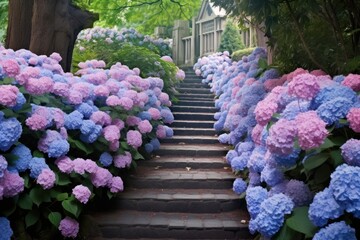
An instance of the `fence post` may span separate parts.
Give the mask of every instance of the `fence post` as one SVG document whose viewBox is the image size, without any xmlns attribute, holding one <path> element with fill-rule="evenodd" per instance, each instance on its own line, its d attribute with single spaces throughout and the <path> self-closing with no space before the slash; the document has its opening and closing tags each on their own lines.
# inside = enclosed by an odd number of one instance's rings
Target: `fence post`
<svg viewBox="0 0 360 240">
<path fill-rule="evenodd" d="M 173 39 L 173 49 L 172 47 L 173 53 L 173 59 L 175 63 L 176 64 L 180 66 L 184 64 L 185 62 L 185 46 L 182 40 L 183 37 L 189 36 L 190 31 L 188 21 L 180 20 L 175 20 L 174 25 L 172 37 Z"/>
</svg>

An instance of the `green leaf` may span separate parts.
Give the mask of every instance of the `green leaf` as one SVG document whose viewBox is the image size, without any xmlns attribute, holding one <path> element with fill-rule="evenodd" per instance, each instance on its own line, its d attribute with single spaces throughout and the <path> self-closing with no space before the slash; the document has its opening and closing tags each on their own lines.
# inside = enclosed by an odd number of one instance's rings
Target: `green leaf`
<svg viewBox="0 0 360 240">
<path fill-rule="evenodd" d="M 287 226 L 285 223 L 281 228 L 279 232 L 271 239 L 276 240 L 298 240 L 302 239 L 300 234 Z M 261 239 L 260 237 L 259 239 Z"/>
<path fill-rule="evenodd" d="M 56 196 L 56 200 L 61 201 L 62 201 L 68 198 L 69 197 L 68 193 L 62 193 Z"/>
<path fill-rule="evenodd" d="M 57 229 L 59 225 L 61 220 L 61 214 L 58 212 L 51 212 L 48 216 L 49 221 L 50 221 Z"/>
<path fill-rule="evenodd" d="M 50 202 L 51 200 L 50 195 L 44 190 L 39 186 L 37 186 L 31 190 L 30 193 L 30 197 L 34 204 L 35 203 L 38 207 L 41 203 L 46 202 Z"/>
<path fill-rule="evenodd" d="M 35 157 L 44 158 L 44 154 L 41 152 L 37 150 L 36 149 L 33 153 L 34 158 Z"/>
<path fill-rule="evenodd" d="M 342 124 L 348 124 L 348 121 L 345 119 L 339 119 L 339 123 Z"/>
<path fill-rule="evenodd" d="M 333 167 L 335 168 L 340 165 L 344 163 L 341 153 L 341 150 L 339 149 L 335 149 L 337 150 L 333 150 L 330 152 L 331 160 L 332 158 Z"/>
<path fill-rule="evenodd" d="M 317 230 L 317 227 L 313 225 L 311 221 L 309 220 L 308 213 L 309 207 L 298 207 L 293 210 L 292 216 L 287 219 L 286 221 L 286 225 L 290 227 L 292 229 L 296 231 L 304 234 L 308 238 L 314 236 Z M 286 239 L 292 239 L 290 238 L 283 238 Z"/>
<path fill-rule="evenodd" d="M 326 162 L 329 157 L 329 154 L 327 153 L 320 153 L 315 155 L 314 155 L 306 159 L 303 164 L 305 169 L 305 170 L 309 171 L 321 165 L 325 162 Z"/>
<path fill-rule="evenodd" d="M 77 218 L 78 217 L 80 213 L 80 209 L 78 205 L 75 201 L 71 200 L 64 200 L 62 203 L 63 208 L 67 211 L 72 214 Z"/>
<path fill-rule="evenodd" d="M 336 144 L 328 138 L 326 138 L 324 142 L 319 148 L 322 150 L 328 149 L 332 147 L 336 146 Z"/>
<path fill-rule="evenodd" d="M 10 109 L 9 108 L 1 110 L 4 114 L 6 118 L 13 117 L 15 116 L 15 113 Z"/>
<path fill-rule="evenodd" d="M 258 64 L 259 68 L 266 69 L 268 68 L 268 65 L 267 60 L 266 60 L 262 58 L 260 58 L 258 62 Z"/>
<path fill-rule="evenodd" d="M 27 228 L 35 224 L 39 219 L 40 215 L 38 210 L 36 209 L 35 209 L 31 211 L 25 216 L 25 220 L 26 228 Z"/>
<path fill-rule="evenodd" d="M 33 205 L 33 204 L 32 200 L 28 194 L 24 194 L 20 196 L 18 202 L 18 206 L 23 209 L 27 210 L 31 210 Z"/>
<path fill-rule="evenodd" d="M 78 140 L 76 140 L 70 137 L 68 137 L 68 140 L 70 144 L 73 148 L 76 148 L 82 151 L 86 154 L 88 155 L 92 153 L 93 152 L 93 148 L 92 147 L 88 147 L 82 142 Z"/>
<path fill-rule="evenodd" d="M 143 160 L 146 159 L 142 156 L 144 155 L 142 155 L 137 151 L 136 150 L 134 157 L 133 155 L 133 159 L 137 160 L 141 159 L 139 160 Z"/>
<path fill-rule="evenodd" d="M 330 175 L 332 172 L 332 170 L 328 164 L 324 164 L 317 168 L 314 175 L 314 182 L 317 184 L 325 183 L 326 182 L 330 179 Z"/>
<path fill-rule="evenodd" d="M 60 173 L 56 173 L 56 185 L 63 186 L 70 184 L 71 182 L 68 176 L 69 175 L 67 175 Z"/>
<path fill-rule="evenodd" d="M 127 150 L 129 149 L 129 145 L 126 143 L 128 142 L 122 141 L 120 143 L 121 148 Z"/>
</svg>

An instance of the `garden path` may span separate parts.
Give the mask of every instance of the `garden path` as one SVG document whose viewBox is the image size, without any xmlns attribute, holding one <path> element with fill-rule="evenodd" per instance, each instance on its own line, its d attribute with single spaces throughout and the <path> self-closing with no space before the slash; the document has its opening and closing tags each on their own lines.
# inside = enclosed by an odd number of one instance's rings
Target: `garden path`
<svg viewBox="0 0 360 240">
<path fill-rule="evenodd" d="M 186 69 L 186 78 L 179 86 L 179 102 L 172 107 L 175 120 L 171 126 L 174 131 L 174 138 L 163 140 L 160 148 L 153 159 L 139 162 L 136 172 L 130 175 L 124 192 L 116 200 L 110 211 L 93 215 L 101 228 L 103 239 L 250 239 L 247 224 L 248 217 L 245 204 L 232 190 L 232 184 L 235 178 L 224 157 L 228 150 L 226 146 L 219 144 L 213 127 L 214 121 L 213 116 L 216 111 L 214 107 L 214 96 L 206 85 L 201 83 L 199 78 L 194 74 L 193 69 Z"/>
</svg>

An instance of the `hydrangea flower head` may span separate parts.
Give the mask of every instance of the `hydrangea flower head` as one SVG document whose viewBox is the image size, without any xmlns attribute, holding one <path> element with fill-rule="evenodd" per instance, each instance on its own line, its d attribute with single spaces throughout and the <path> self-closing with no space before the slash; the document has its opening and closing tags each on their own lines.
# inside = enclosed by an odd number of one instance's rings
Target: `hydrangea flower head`
<svg viewBox="0 0 360 240">
<path fill-rule="evenodd" d="M 247 184 L 243 179 L 239 178 L 238 178 L 234 181 L 233 186 L 233 190 L 235 193 L 240 195 L 241 194 L 245 192 L 247 187 Z"/>
<path fill-rule="evenodd" d="M 337 97 L 320 105 L 318 109 L 316 110 L 321 119 L 327 123 L 329 125 L 333 124 L 341 118 L 344 118 L 348 113 L 353 104 L 351 100 L 344 97 Z"/>
<path fill-rule="evenodd" d="M 291 180 L 287 182 L 285 192 L 284 194 L 290 197 L 294 203 L 296 207 L 308 205 L 311 201 L 313 196 L 308 186 L 304 182 L 296 180 Z"/>
<path fill-rule="evenodd" d="M 356 240 L 357 238 L 356 239 L 355 229 L 354 229 L 345 223 L 345 221 L 340 221 L 342 222 L 336 222 L 328 225 L 327 227 L 323 228 L 318 232 L 314 235 L 313 240 L 325 240 L 323 239 L 330 240 Z"/>
<path fill-rule="evenodd" d="M 305 74 L 300 74 L 294 77 L 292 81 L 288 84 L 288 90 L 291 95 L 294 95 L 301 99 L 310 100 L 319 92 L 320 88 L 319 84 L 318 84 L 316 76 L 313 75 L 308 73 L 303 73 Z"/>
<path fill-rule="evenodd" d="M 291 154 L 293 151 L 294 139 L 296 137 L 297 133 L 297 129 L 294 121 L 289 121 L 285 119 L 281 119 L 273 125 L 272 126 L 269 131 L 269 136 L 266 141 L 266 146 L 267 144 L 268 149 L 271 153 L 275 153 L 284 155 Z"/>
<path fill-rule="evenodd" d="M 49 167 L 46 163 L 44 158 L 41 158 L 36 157 L 32 158 L 29 164 L 30 173 L 30 177 L 35 179 L 38 178 L 38 177 L 44 169 L 49 169 Z"/>
<path fill-rule="evenodd" d="M 279 169 L 268 164 L 266 164 L 266 165 L 262 171 L 261 172 L 261 180 L 262 182 L 266 182 L 268 186 L 274 186 L 279 183 L 283 181 L 284 177 L 283 172 Z"/>
<path fill-rule="evenodd" d="M 137 148 L 141 146 L 142 144 L 142 136 L 140 132 L 136 130 L 131 130 L 127 132 L 127 137 L 126 135 L 127 142 L 129 145 L 135 148 Z"/>
<path fill-rule="evenodd" d="M 123 191 L 124 187 L 122 179 L 118 176 L 112 178 L 110 183 L 109 184 L 110 192 L 115 193 L 117 193 Z"/>
<path fill-rule="evenodd" d="M 21 177 L 20 177 L 18 173 L 12 173 L 6 170 L 4 171 L 4 175 L 1 179 L 0 177 L 0 185 L 2 188 L 2 196 L 7 197 L 13 197 L 24 191 L 24 179 Z"/>
<path fill-rule="evenodd" d="M 123 155 L 119 155 L 115 156 L 114 161 L 114 163 L 115 167 L 120 168 L 122 168 L 129 167 L 132 161 L 132 156 L 130 152 L 125 152 L 125 154 Z"/>
<path fill-rule="evenodd" d="M 360 91 L 360 75 L 356 74 L 349 74 L 349 75 L 345 77 L 345 78 L 341 83 L 341 84 L 350 88 L 354 90 L 355 91 Z"/>
<path fill-rule="evenodd" d="M 17 142 L 20 137 L 22 133 L 22 127 L 20 122 L 15 118 L 7 118 L 9 119 L 4 119 L 0 121 L 0 150 L 2 151 L 6 151 L 10 149 L 13 144 Z"/>
<path fill-rule="evenodd" d="M 0 217 L 0 225 L 1 239 L 5 239 L 3 240 L 9 239 L 13 236 L 13 232 L 10 225 L 10 221 L 6 218 L 4 217 Z"/>
<path fill-rule="evenodd" d="M 52 170 L 48 169 L 43 169 L 41 173 L 39 175 L 37 179 L 37 183 L 41 185 L 43 188 L 44 189 L 49 189 L 53 187 L 55 183 L 56 179 L 55 174 Z"/>
<path fill-rule="evenodd" d="M 260 213 L 260 209 L 261 203 L 267 199 L 268 197 L 268 193 L 266 189 L 259 186 L 255 186 L 257 187 L 251 187 L 247 188 L 246 192 L 246 196 L 247 208 L 251 217 L 251 218 L 255 219 L 258 214 Z"/>
<path fill-rule="evenodd" d="M 91 195 L 91 192 L 88 187 L 87 187 L 83 185 L 77 185 L 72 189 L 72 193 L 78 201 L 84 204 L 86 204 L 88 202 Z"/>
<path fill-rule="evenodd" d="M 354 139 L 348 139 L 346 143 L 341 146 L 341 153 L 345 162 L 349 165 L 356 166 L 360 167 L 360 140 Z"/>
<path fill-rule="evenodd" d="M 100 187 L 104 187 L 108 185 L 111 181 L 112 177 L 112 175 L 108 170 L 104 168 L 98 167 L 96 171 L 90 175 L 91 181 L 94 186 L 98 188 Z"/>
<path fill-rule="evenodd" d="M 332 190 L 328 188 L 326 188 L 322 191 L 317 193 L 314 198 L 312 203 L 310 204 L 309 213 L 308 211 L 309 218 L 313 224 L 320 227 L 325 226 L 330 219 L 335 219 L 339 217 L 344 213 L 344 209 L 334 198 Z"/>
<path fill-rule="evenodd" d="M 106 167 L 110 166 L 111 165 L 113 161 L 113 157 L 107 152 L 105 152 L 101 154 L 99 160 L 102 165 Z"/>
<path fill-rule="evenodd" d="M 360 133 L 360 108 L 351 108 L 346 117 L 350 125 L 350 128 L 354 131 L 358 133 Z"/>
<path fill-rule="evenodd" d="M 79 230 L 79 224 L 76 220 L 69 217 L 66 217 L 60 221 L 60 224 L 58 228 L 63 236 L 66 237 L 76 238 L 78 234 Z"/>
</svg>

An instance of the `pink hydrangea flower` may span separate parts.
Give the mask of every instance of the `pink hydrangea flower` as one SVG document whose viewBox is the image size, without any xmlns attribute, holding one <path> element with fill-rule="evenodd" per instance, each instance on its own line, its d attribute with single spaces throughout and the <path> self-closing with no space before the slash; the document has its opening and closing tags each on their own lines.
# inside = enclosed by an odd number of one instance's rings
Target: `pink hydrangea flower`
<svg viewBox="0 0 360 240">
<path fill-rule="evenodd" d="M 65 218 L 61 220 L 58 228 L 63 236 L 66 237 L 72 238 L 76 238 L 78 234 L 79 230 L 79 224 L 76 220 L 69 217 L 65 217 Z"/>
<path fill-rule="evenodd" d="M 131 130 L 127 132 L 127 137 L 126 135 L 127 142 L 129 145 L 135 148 L 137 148 L 141 146 L 142 144 L 142 136 L 140 132 L 136 130 Z"/>
<path fill-rule="evenodd" d="M 287 74 L 286 78 L 287 76 L 287 81 L 289 82 L 293 80 L 293 78 L 300 74 L 304 74 L 309 72 L 308 71 L 303 69 L 304 68 L 297 68 L 296 70 L 288 74 Z"/>
<path fill-rule="evenodd" d="M 83 97 L 81 93 L 82 92 L 80 92 L 76 90 L 70 89 L 69 93 L 67 97 L 67 100 L 72 104 L 77 105 L 82 103 L 83 101 Z"/>
<path fill-rule="evenodd" d="M 95 124 L 103 126 L 106 126 L 111 124 L 111 119 L 110 115 L 105 112 L 101 111 L 95 111 L 97 112 L 93 112 L 90 118 Z"/>
<path fill-rule="evenodd" d="M 254 111 L 256 120 L 257 120 L 257 123 L 263 126 L 267 124 L 271 119 L 273 115 L 278 109 L 278 105 L 276 101 L 276 95 L 274 94 L 269 94 L 265 99 L 259 102 L 258 103 L 256 106 Z"/>
<path fill-rule="evenodd" d="M 54 84 L 53 80 L 51 78 L 47 77 L 42 77 L 38 79 L 34 78 L 29 78 L 26 84 L 25 83 L 25 88 L 30 94 L 35 95 L 41 95 L 52 92 Z"/>
<path fill-rule="evenodd" d="M 176 79 L 180 80 L 181 81 L 185 79 L 185 75 L 186 76 L 184 71 L 180 69 L 179 68 L 176 74 Z"/>
<path fill-rule="evenodd" d="M 259 124 L 256 124 L 252 131 L 251 136 L 253 141 L 258 145 L 262 145 L 261 136 L 261 134 L 264 128 L 265 127 Z"/>
<path fill-rule="evenodd" d="M 119 140 L 120 138 L 120 131 L 118 127 L 114 125 L 108 125 L 110 126 L 106 126 L 103 130 L 103 134 L 105 139 L 110 142 L 114 142 Z"/>
<path fill-rule="evenodd" d="M 90 175 L 92 184 L 96 187 L 104 187 L 108 185 L 111 181 L 113 176 L 112 175 L 108 170 L 100 167 L 98 167 L 96 171 Z"/>
<path fill-rule="evenodd" d="M 48 169 L 43 169 L 41 173 L 39 175 L 36 181 L 38 181 L 36 182 L 44 188 L 42 189 L 49 189 L 53 187 L 55 183 L 56 179 L 55 174 L 52 170 Z"/>
<path fill-rule="evenodd" d="M 72 84 L 71 89 L 72 90 L 74 90 L 80 93 L 82 97 L 82 98 L 86 98 L 90 96 L 92 89 L 93 85 L 89 84 L 91 83 L 83 82 L 79 82 Z"/>
<path fill-rule="evenodd" d="M 16 81 L 21 85 L 27 84 L 26 83 L 29 78 L 37 78 L 40 74 L 40 69 L 36 67 L 25 67 L 16 77 Z"/>
<path fill-rule="evenodd" d="M 69 84 L 60 82 L 55 82 L 53 88 L 52 93 L 61 97 L 68 97 L 69 95 Z"/>
<path fill-rule="evenodd" d="M 133 100 L 129 99 L 131 98 L 126 97 L 122 97 L 121 99 L 120 97 L 119 104 L 119 105 L 125 109 L 126 110 L 131 110 L 134 104 Z"/>
<path fill-rule="evenodd" d="M 106 100 L 106 103 L 107 105 L 112 107 L 119 106 L 120 104 L 120 98 L 116 96 L 112 95 L 113 96 L 109 96 Z"/>
<path fill-rule="evenodd" d="M 326 75 L 328 74 L 323 71 L 323 70 L 317 69 L 319 70 L 314 70 L 309 73 L 315 76 L 321 76 Z"/>
<path fill-rule="evenodd" d="M 266 146 L 267 144 L 268 149 L 271 153 L 275 153 L 285 155 L 292 153 L 293 149 L 294 141 L 297 134 L 297 130 L 295 121 L 290 121 L 285 119 L 281 119 L 277 122 L 271 127 L 269 131 L 269 135 L 266 141 Z"/>
<path fill-rule="evenodd" d="M 360 91 L 360 75 L 358 74 L 349 74 L 349 75 L 345 77 L 345 79 L 340 83 L 343 85 L 347 86 L 351 88 L 355 91 Z"/>
<path fill-rule="evenodd" d="M 110 142 L 109 146 L 109 150 L 114 152 L 118 150 L 120 146 L 119 141 L 115 141 L 117 142 Z"/>
<path fill-rule="evenodd" d="M 86 164 L 85 160 L 81 158 L 77 158 L 73 160 L 74 168 L 73 167 L 74 172 L 81 175 L 85 174 Z"/>
<path fill-rule="evenodd" d="M 44 116 L 37 114 L 33 114 L 33 115 L 28 118 L 27 118 L 25 122 L 28 127 L 32 130 L 38 131 L 36 130 L 42 130 L 46 129 L 48 122 L 45 116 Z"/>
<path fill-rule="evenodd" d="M 162 56 L 161 59 L 167 62 L 171 62 L 172 64 L 173 60 L 170 56 Z"/>
<path fill-rule="evenodd" d="M 85 171 L 89 173 L 94 173 L 97 169 L 98 165 L 94 161 L 90 159 L 86 159 L 85 162 Z"/>
<path fill-rule="evenodd" d="M 351 108 L 347 115 L 347 120 L 349 121 L 350 127 L 352 130 L 358 133 L 360 133 L 360 108 Z"/>
<path fill-rule="evenodd" d="M 109 185 L 110 189 L 110 192 L 115 193 L 117 193 L 123 191 L 124 187 L 122 179 L 118 176 L 117 177 L 113 177 L 110 184 L 109 183 L 110 187 Z"/>
<path fill-rule="evenodd" d="M 4 171 L 4 175 L 1 179 L 0 177 L 0 185 L 3 189 L 3 196 L 6 197 L 13 197 L 24 191 L 24 179 L 21 177 L 20 177 L 18 173 L 11 173 L 6 170 Z"/>
<path fill-rule="evenodd" d="M 307 150 L 312 148 L 319 147 L 324 141 L 328 134 L 328 132 L 326 129 L 326 123 L 317 115 L 316 111 L 309 111 L 307 112 L 301 113 L 296 116 L 295 120 L 298 132 L 299 145 L 302 149 Z"/>
<path fill-rule="evenodd" d="M 155 108 L 150 108 L 149 110 L 148 108 L 148 112 L 150 113 L 152 119 L 155 120 L 159 120 L 161 118 L 161 114 L 159 110 Z"/>
<path fill-rule="evenodd" d="M 61 172 L 69 174 L 74 170 L 74 163 L 69 157 L 65 156 L 58 158 L 55 162 L 55 163 Z"/>
<path fill-rule="evenodd" d="M 141 119 L 135 116 L 128 116 L 126 120 L 126 124 L 129 126 L 134 126 L 138 125 L 141 121 Z"/>
<path fill-rule="evenodd" d="M 115 167 L 120 168 L 122 168 L 129 167 L 132 161 L 132 157 L 130 152 L 125 152 L 125 154 L 123 155 L 118 155 L 114 157 L 114 163 Z"/>
<path fill-rule="evenodd" d="M 156 134 L 157 138 L 161 139 L 166 138 L 166 128 L 162 125 L 158 125 L 156 130 Z"/>
<path fill-rule="evenodd" d="M 148 120 L 144 120 L 140 122 L 139 121 L 137 128 L 138 126 L 138 128 L 140 132 L 140 133 L 144 134 L 145 133 L 149 133 L 151 132 L 153 128 L 151 124 Z"/>
<path fill-rule="evenodd" d="M 169 101 L 169 96 L 168 94 L 163 92 L 163 93 L 160 94 L 159 97 L 160 102 L 165 105 L 169 105 L 170 99 Z"/>
<path fill-rule="evenodd" d="M 196 75 L 199 76 L 201 75 L 201 70 L 200 69 L 196 69 L 195 72 Z"/>
<path fill-rule="evenodd" d="M 86 204 L 88 202 L 91 195 L 91 192 L 88 187 L 87 187 L 83 185 L 77 185 L 72 189 L 72 193 L 78 201 L 84 204 Z"/>
<path fill-rule="evenodd" d="M 111 124 L 116 126 L 121 130 L 125 127 L 125 123 L 120 119 L 114 119 L 111 123 Z"/>
<path fill-rule="evenodd" d="M 110 92 L 109 88 L 105 85 L 99 85 L 95 87 L 94 90 L 94 94 L 97 96 L 104 97 L 108 97 L 110 93 Z"/>
<path fill-rule="evenodd" d="M 16 60 L 12 59 L 7 59 L 0 62 L 0 63 L 5 73 L 8 77 L 14 77 L 19 74 L 20 70 L 20 67 Z"/>
<path fill-rule="evenodd" d="M 16 105 L 17 101 L 17 94 L 19 93 L 19 89 L 17 87 L 9 85 L 0 85 L 0 104 L 6 107 L 13 107 Z"/>
<path fill-rule="evenodd" d="M 302 99 L 310 100 L 320 91 L 320 87 L 317 81 L 317 80 L 316 76 L 306 73 L 304 74 L 300 74 L 293 78 L 293 81 L 290 82 L 288 86 L 288 90 L 289 94 L 294 95 Z"/>
</svg>

